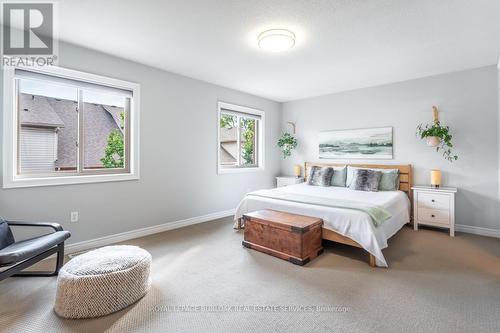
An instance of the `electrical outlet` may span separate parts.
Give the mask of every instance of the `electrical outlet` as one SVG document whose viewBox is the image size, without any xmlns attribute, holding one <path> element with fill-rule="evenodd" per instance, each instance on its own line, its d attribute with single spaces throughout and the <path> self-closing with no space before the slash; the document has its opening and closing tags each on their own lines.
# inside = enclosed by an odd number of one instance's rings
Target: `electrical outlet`
<svg viewBox="0 0 500 333">
<path fill-rule="evenodd" d="M 71 222 L 78 222 L 79 216 L 79 214 L 76 210 L 75 212 L 71 212 Z"/>
</svg>

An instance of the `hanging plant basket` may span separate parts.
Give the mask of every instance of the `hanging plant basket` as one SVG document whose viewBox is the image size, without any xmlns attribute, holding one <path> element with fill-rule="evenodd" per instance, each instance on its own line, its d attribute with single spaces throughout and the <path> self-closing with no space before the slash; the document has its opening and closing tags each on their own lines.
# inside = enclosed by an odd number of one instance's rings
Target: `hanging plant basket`
<svg viewBox="0 0 500 333">
<path fill-rule="evenodd" d="M 425 126 L 421 124 L 417 126 L 417 131 L 416 135 L 420 138 L 426 140 L 428 146 L 434 147 L 437 152 L 441 152 L 444 158 L 449 161 L 452 162 L 458 159 L 458 156 L 453 154 L 452 150 L 453 146 L 452 141 L 452 136 L 450 130 L 448 126 L 441 126 L 439 121 L 436 119 L 432 125 L 425 125 Z"/>
<path fill-rule="evenodd" d="M 426 140 L 428 146 L 436 148 L 436 152 L 441 152 L 444 158 L 449 161 L 452 162 L 458 159 L 458 156 L 453 154 L 452 151 L 453 144 L 452 143 L 452 137 L 449 126 L 441 126 L 438 115 L 438 108 L 435 106 L 432 107 L 433 112 L 433 116 L 434 120 L 432 124 L 425 125 L 421 124 L 417 126 L 417 131 L 416 135 L 420 138 Z"/>
<path fill-rule="evenodd" d="M 287 132 L 286 132 L 282 134 L 277 143 L 278 146 L 281 150 L 284 158 L 290 157 L 293 149 L 297 148 L 297 140 L 294 136 Z"/>
<path fill-rule="evenodd" d="M 426 136 L 427 145 L 431 147 L 437 147 L 439 146 L 441 142 L 441 138 L 440 138 L 436 136 L 428 136 L 427 138 Z"/>
</svg>

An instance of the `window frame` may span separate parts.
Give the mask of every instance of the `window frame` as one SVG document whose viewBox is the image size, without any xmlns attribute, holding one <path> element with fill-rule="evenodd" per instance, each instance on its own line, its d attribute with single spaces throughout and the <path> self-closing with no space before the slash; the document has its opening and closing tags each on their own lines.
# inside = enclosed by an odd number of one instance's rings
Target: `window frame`
<svg viewBox="0 0 500 333">
<path fill-rule="evenodd" d="M 54 66 L 35 67 L 18 66 L 14 67 L 4 68 L 3 89 L 4 102 L 3 107 L 3 188 L 11 188 L 91 183 L 115 181 L 135 180 L 139 179 L 139 147 L 140 84 L 107 77 Z M 57 174 L 19 174 L 19 137 L 18 90 L 16 84 L 15 73 L 16 69 L 92 84 L 131 91 L 132 95 L 128 119 L 130 123 L 124 139 L 128 147 L 129 153 L 127 157 L 128 163 L 124 169 L 94 170 L 77 167 L 77 172 L 72 172 Z M 80 143 L 78 163 L 83 164 L 82 156 L 85 147 Z M 79 120 L 83 118 L 83 112 L 78 112 Z M 79 126 L 79 131 L 83 132 L 83 126 Z M 81 133 L 77 133 L 79 138 L 83 137 Z"/>
<path fill-rule="evenodd" d="M 228 174 L 235 173 L 254 172 L 265 171 L 265 162 L 264 158 L 265 154 L 264 150 L 265 144 L 265 112 L 261 110 L 220 101 L 217 104 L 217 162 L 217 174 Z M 220 126 L 221 114 L 230 113 L 239 114 L 243 116 L 246 114 L 260 118 L 257 124 L 256 139 L 255 137 L 257 151 L 256 155 L 257 163 L 256 165 L 246 166 L 239 166 L 227 168 L 223 168 L 221 165 L 220 155 L 221 151 L 220 144 Z M 238 152 L 238 162 L 241 157 L 240 150 L 240 131 L 238 130 L 237 140 Z M 238 127 L 240 126 L 239 121 L 240 118 L 238 116 Z"/>
</svg>

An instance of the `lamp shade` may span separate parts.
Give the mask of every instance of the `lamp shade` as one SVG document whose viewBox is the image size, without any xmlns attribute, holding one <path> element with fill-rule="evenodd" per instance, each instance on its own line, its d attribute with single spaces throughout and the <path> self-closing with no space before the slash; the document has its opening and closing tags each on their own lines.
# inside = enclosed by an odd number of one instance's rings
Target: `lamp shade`
<svg viewBox="0 0 500 333">
<path fill-rule="evenodd" d="M 301 175 L 301 166 L 297 164 L 298 165 L 294 165 L 294 173 L 296 177 L 300 177 Z"/>
<path fill-rule="evenodd" d="M 435 187 L 439 187 L 441 184 L 441 171 L 439 170 L 431 170 L 431 186 Z"/>
</svg>

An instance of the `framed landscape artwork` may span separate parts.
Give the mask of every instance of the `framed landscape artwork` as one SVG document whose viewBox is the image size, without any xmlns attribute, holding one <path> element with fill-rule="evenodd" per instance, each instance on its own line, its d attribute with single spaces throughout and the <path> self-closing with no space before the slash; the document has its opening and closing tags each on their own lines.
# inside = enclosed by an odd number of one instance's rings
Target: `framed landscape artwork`
<svg viewBox="0 0 500 333">
<path fill-rule="evenodd" d="M 320 132 L 319 137 L 319 158 L 326 159 L 393 159 L 393 127 L 382 127 L 380 128 L 354 129 L 348 130 L 337 130 Z"/>
</svg>

